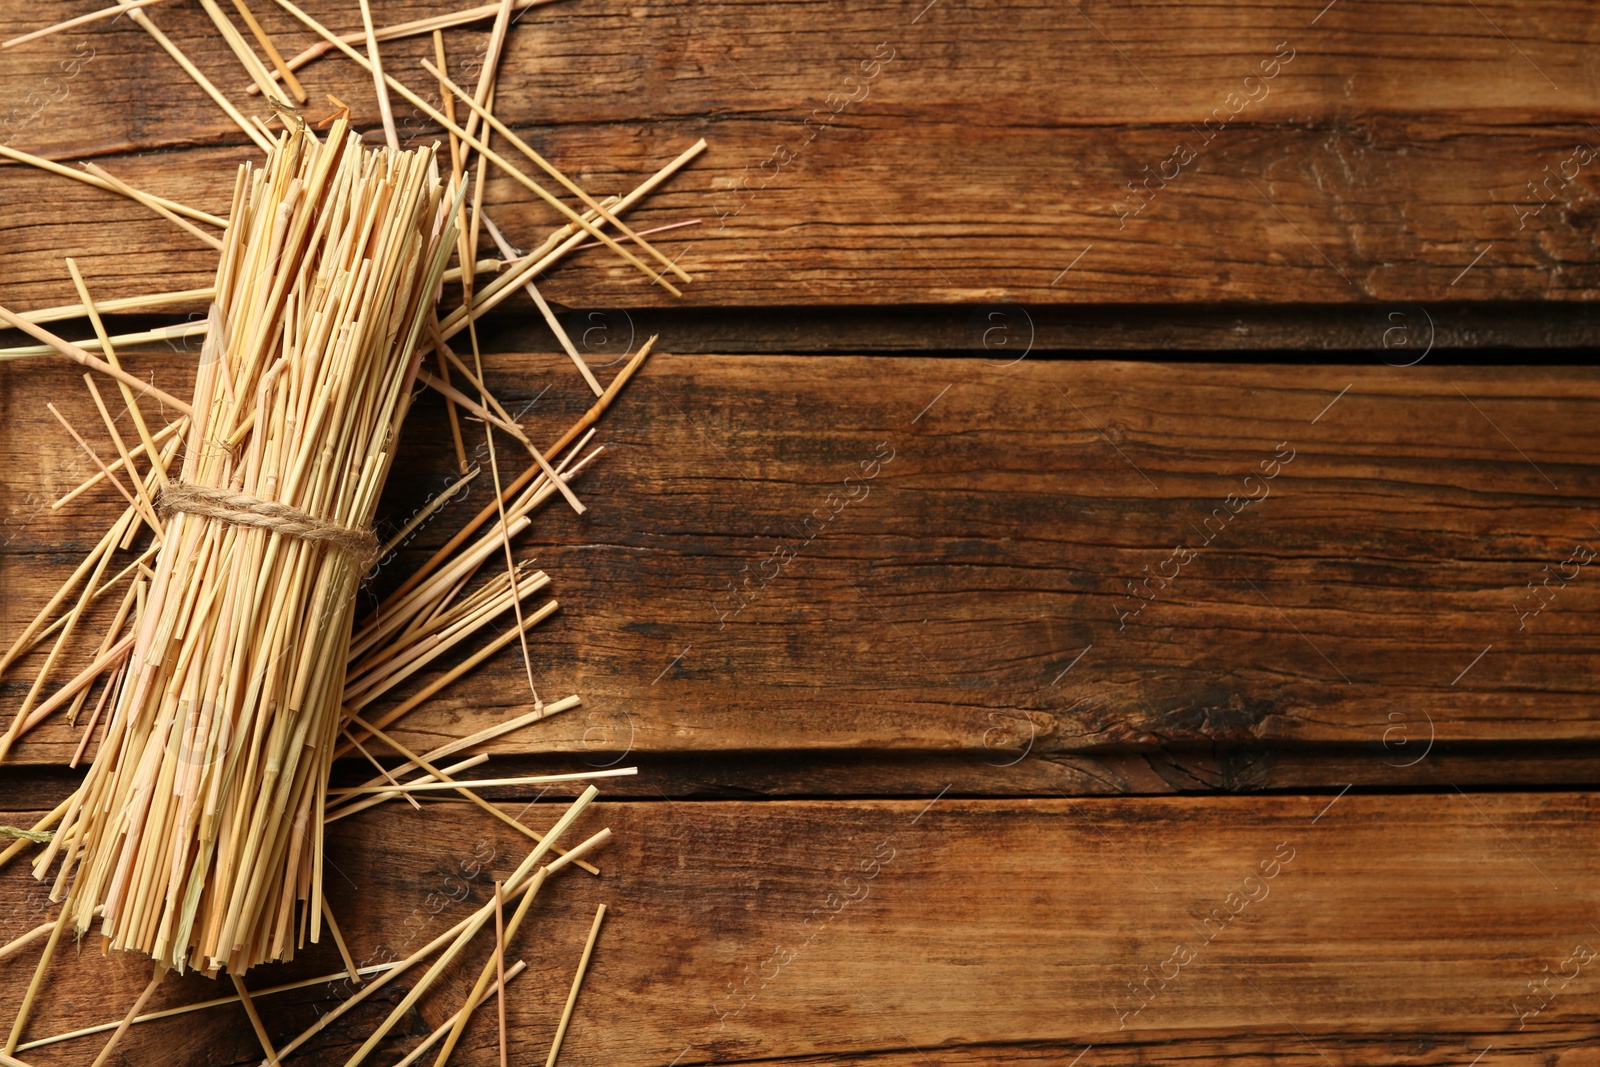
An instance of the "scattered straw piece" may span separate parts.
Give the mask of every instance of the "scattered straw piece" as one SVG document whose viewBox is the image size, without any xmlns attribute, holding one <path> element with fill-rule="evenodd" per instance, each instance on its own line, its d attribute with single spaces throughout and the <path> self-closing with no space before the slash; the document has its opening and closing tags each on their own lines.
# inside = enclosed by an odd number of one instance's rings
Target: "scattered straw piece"
<svg viewBox="0 0 1600 1067">
<path fill-rule="evenodd" d="M 241 999 L 234 994 L 137 1015 L 132 1024 L 138 1024 L 233 1004 Z M 112 1021 L 39 1039 L 20 1045 L 18 1051 L 26 1051 L 115 1029 L 120 1021 Z M 344 972 L 336 972 L 258 989 L 251 996 L 258 998 L 282 992 L 308 988 L 339 980 L 345 976 Z M 376 975 L 390 969 L 390 964 L 364 966 L 359 973 L 366 976 Z"/>
<path fill-rule="evenodd" d="M 531 279 L 525 285 L 525 290 L 536 305 L 545 321 L 596 397 L 603 395 L 604 390 L 548 304 Z M 514 258 L 515 250 L 492 221 L 485 216 L 483 221 L 491 237 L 507 259 Z"/>
<path fill-rule="evenodd" d="M 186 415 L 193 413 L 190 405 L 90 354 L 81 347 L 67 341 L 0 306 L 0 320 L 46 344 L 55 351 L 75 361 L 134 387 L 139 395 L 148 395 Z"/>
<path fill-rule="evenodd" d="M 214 0 L 200 0 L 201 5 L 211 19 L 224 41 L 235 54 L 258 87 L 272 97 L 276 88 L 264 65 L 251 49 L 243 37 Z"/>
<path fill-rule="evenodd" d="M 546 1067 L 553 1067 L 557 1059 L 562 1041 L 569 1025 L 582 982 L 594 948 L 607 906 L 602 902 L 597 909 L 553 1042 L 551 1050 L 546 1062 Z"/>
<path fill-rule="evenodd" d="M 162 2 L 162 0 L 123 0 L 119 4 L 70 19 L 0 42 L 0 49 L 9 48 L 102 19 L 122 14 L 131 9 L 140 8 Z"/>
<path fill-rule="evenodd" d="M 355 1067 L 362 1062 L 426 992 L 431 985 L 491 917 L 494 902 L 489 902 L 429 946 L 424 951 L 441 946 L 446 936 L 453 936 L 454 940 L 354 1054 L 346 1062 L 345 1067 Z M 591 785 L 573 804 L 546 836 L 521 862 L 507 883 L 513 892 L 521 891 L 526 885 L 534 893 L 547 875 L 545 867 L 532 870 L 560 834 L 570 826 L 598 793 Z M 308 1035 L 316 1030 L 379 983 L 374 983 L 324 1016 Z M 293 1050 L 291 1046 L 284 1050 L 285 1054 Z"/>
<path fill-rule="evenodd" d="M 203 303 L 212 300 L 215 294 L 214 288 L 207 287 L 187 290 L 178 290 L 94 302 L 99 312 L 106 313 L 141 310 L 181 303 Z M 34 323 L 41 323 L 79 318 L 87 314 L 87 306 L 82 303 L 77 303 L 19 312 L 20 317 Z"/>
<path fill-rule="evenodd" d="M 556 209 L 628 263 L 676 296 L 682 295 L 680 290 L 585 218 L 492 149 L 482 140 L 469 134 L 427 101 L 386 73 L 383 77 L 386 85 L 444 128 L 455 134 L 512 178 Z M 277 0 L 281 7 L 369 72 L 375 69 L 370 61 L 348 45 L 291 0 Z"/>
<path fill-rule="evenodd" d="M 548 865 L 549 872 L 553 874 L 569 863 L 583 865 L 582 856 L 610 839 L 613 832 L 608 828 L 604 828 L 563 855 L 559 856 Z"/>
<path fill-rule="evenodd" d="M 683 281 L 691 281 L 692 277 L 646 241 L 602 205 L 591 197 L 493 115 L 491 111 L 469 96 L 437 67 L 424 58 L 422 65 L 456 96 L 472 110 L 474 117 L 481 117 L 486 123 L 550 176 L 579 199 L 602 219 L 617 228 L 626 238 L 630 239 Z"/>
<path fill-rule="evenodd" d="M 501 3 L 491 3 L 476 7 L 376 29 L 374 36 L 381 42 L 428 34 L 438 30 L 466 25 L 495 16 Z M 291 70 L 299 70 L 311 62 L 333 50 L 333 46 L 325 40 L 309 47 L 289 60 L 287 64 Z M 340 41 L 357 46 L 365 41 L 366 34 L 364 30 L 340 35 Z M 554 0 L 514 0 L 514 9 L 519 11 L 549 3 Z M 259 92 L 253 85 L 245 90 L 249 93 Z"/>
<path fill-rule="evenodd" d="M 244 133 L 264 151 L 271 151 L 271 141 L 256 129 L 221 92 L 155 24 L 142 10 L 132 10 L 128 16 L 149 34 L 213 100 Z"/>
<path fill-rule="evenodd" d="M 459 790 L 468 787 L 483 788 L 505 786 L 519 786 L 637 775 L 637 768 L 630 767 L 549 775 L 524 776 L 477 780 L 426 780 L 374 787 L 366 786 L 328 789 L 328 796 L 360 795 L 373 792 Z"/>
<path fill-rule="evenodd" d="M 54 924 L 43 952 L 37 964 L 31 981 L 27 988 L 14 1020 L 4 1051 L 8 1055 L 15 1052 L 35 1000 L 61 937 L 68 924 L 69 914 L 64 908 Z"/>
<path fill-rule="evenodd" d="M 441 332 L 447 340 L 466 327 L 466 320 L 479 318 L 509 296 L 525 281 L 540 274 L 585 240 L 585 236 L 570 227 L 555 232 L 545 246 L 518 260 L 516 264 L 491 281 L 473 301 L 454 310 L 441 321 Z M 619 214 L 637 202 L 705 150 L 707 142 L 702 138 L 663 167 L 615 204 L 612 211 Z"/>
<path fill-rule="evenodd" d="M 701 224 L 703 220 L 699 219 L 691 219 L 680 222 L 654 227 L 640 231 L 641 236 L 650 234 L 659 233 Z M 573 251 L 578 251 L 602 247 L 598 242 L 589 242 L 577 246 Z"/>
<path fill-rule="evenodd" d="M 437 1028 L 403 1059 L 397 1063 L 394 1067 L 409 1067 L 419 1059 L 454 1027 L 459 1019 L 469 1016 L 489 995 L 486 991 L 484 995 L 470 1002 Z M 526 969 L 526 962 L 520 960 L 505 970 L 504 982 L 510 982 Z M 503 991 L 504 983 L 497 983 L 496 988 L 493 992 Z"/>
<path fill-rule="evenodd" d="M 4 945 L 0 945 L 0 960 L 4 960 L 19 953 L 29 945 L 50 933 L 59 924 L 55 919 L 41 924 L 10 942 Z"/>
<path fill-rule="evenodd" d="M 214 249 L 220 251 L 223 246 L 220 239 L 200 229 L 147 194 L 131 186 L 107 172 L 94 163 L 87 162 L 82 165 L 90 173 L 126 196 L 148 207 Z"/>
<path fill-rule="evenodd" d="M 276 1063 L 278 1057 L 254 1002 L 243 981 L 239 975 L 229 972 L 229 976 L 252 1027 L 255 1032 L 269 1063 Z"/>
<path fill-rule="evenodd" d="M 137 999 L 93 1063 L 92 1067 L 102 1067 L 107 1062 L 115 1048 L 165 976 L 165 969 L 158 964 L 148 985 Z"/>
<path fill-rule="evenodd" d="M 322 902 L 323 913 L 342 959 L 346 966 L 346 972 L 351 982 L 357 986 L 362 984 L 358 968 L 337 924 L 330 906 L 325 897 Z"/>
<path fill-rule="evenodd" d="M 178 324 L 130 334 L 115 335 L 110 339 L 119 347 L 129 347 L 157 342 L 180 341 L 204 335 L 209 329 L 205 321 Z M 29 358 L 56 353 L 60 350 L 56 345 L 48 343 L 39 345 L 10 347 L 0 350 L 0 361 Z M 102 348 L 99 338 L 88 338 L 78 343 L 78 349 L 93 351 Z"/>
<path fill-rule="evenodd" d="M 69 256 L 65 261 L 85 311 L 110 365 L 121 368 L 115 347 L 102 322 L 99 310 L 89 291 L 75 260 Z M 159 450 L 138 405 L 136 398 L 127 384 L 119 381 L 118 385 L 125 407 L 133 422 L 145 454 L 153 458 L 159 455 Z M 168 485 L 163 465 L 152 462 L 152 470 L 160 487 L 164 489 Z M 133 471 L 131 455 L 119 442 L 119 458 Z M 134 477 L 135 486 L 143 493 L 142 481 Z M 90 380 L 90 390 L 94 393 L 94 386 Z"/>
<path fill-rule="evenodd" d="M 52 502 L 51 509 L 57 510 L 107 479 L 107 474 L 98 471 L 63 496 Z M 186 425 L 186 419 L 180 419 L 155 432 L 153 436 L 157 443 L 169 442 L 177 435 L 181 435 Z M 145 446 L 141 444 L 135 447 L 130 454 L 135 458 L 147 454 Z M 122 468 L 123 464 L 121 458 L 109 464 L 109 468 L 113 473 Z"/>
<path fill-rule="evenodd" d="M 45 158 L 37 156 L 0 144 L 0 156 L 58 175 L 114 192 L 123 192 L 105 180 Z M 151 200 L 180 215 L 221 228 L 226 227 L 227 221 L 205 212 L 152 194 L 144 194 Z M 109 302 L 103 306 L 103 310 L 114 310 Z"/>
<path fill-rule="evenodd" d="M 501 1067 L 509 1067 L 508 1060 L 506 1018 L 504 989 L 507 980 L 505 966 L 506 933 L 504 919 L 504 906 L 503 883 L 496 881 L 494 889 L 494 894 L 496 909 L 496 941 L 494 959 L 497 975 L 496 987 L 500 1062 Z"/>
<path fill-rule="evenodd" d="M 232 0 L 234 6 L 272 63 L 276 72 L 274 76 L 283 81 L 299 104 L 305 104 L 308 99 L 306 92 L 290 67 L 285 62 L 270 36 L 260 24 L 247 4 L 245 0 Z"/>
<path fill-rule="evenodd" d="M 369 0 L 359 0 L 371 73 L 375 82 L 375 89 L 382 123 L 387 143 L 391 150 L 398 151 L 400 146 L 394 122 L 391 103 L 382 68 L 382 62 L 376 39 Z"/>
</svg>

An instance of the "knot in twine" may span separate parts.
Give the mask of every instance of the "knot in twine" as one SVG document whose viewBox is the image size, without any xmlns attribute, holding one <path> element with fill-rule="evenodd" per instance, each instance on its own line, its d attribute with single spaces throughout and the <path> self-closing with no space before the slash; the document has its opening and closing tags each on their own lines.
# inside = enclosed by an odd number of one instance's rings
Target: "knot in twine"
<svg viewBox="0 0 1600 1067">
<path fill-rule="evenodd" d="M 358 566 L 358 572 L 364 572 L 375 560 L 379 543 L 371 530 L 360 530 L 321 520 L 295 507 L 282 503 L 262 500 L 248 494 L 192 484 L 172 483 L 157 496 L 156 504 L 161 513 L 182 512 L 219 520 L 231 524 L 265 529 L 291 538 L 328 544 L 350 557 Z"/>
</svg>

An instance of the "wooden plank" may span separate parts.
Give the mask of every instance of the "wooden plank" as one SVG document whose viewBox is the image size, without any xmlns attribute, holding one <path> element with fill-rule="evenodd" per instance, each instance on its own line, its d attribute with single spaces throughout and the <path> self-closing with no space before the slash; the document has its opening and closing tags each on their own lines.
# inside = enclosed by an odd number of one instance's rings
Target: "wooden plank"
<svg viewBox="0 0 1600 1067">
<path fill-rule="evenodd" d="M 1124 752 L 1024 755 L 1016 751 L 961 752 L 711 751 L 705 753 L 613 752 L 495 753 L 491 764 L 477 774 L 510 777 L 637 765 L 646 773 L 605 781 L 608 797 L 742 800 L 820 797 L 913 797 L 944 793 L 951 797 L 1036 797 L 1204 795 L 1310 790 L 1334 794 L 1346 788 L 1437 792 L 1473 788 L 1536 790 L 1585 788 L 1600 777 L 1600 753 L 1594 745 L 1530 746 L 1503 744 L 1427 747 L 1425 734 L 1402 745 L 1399 733 L 1360 748 L 1325 744 L 1285 749 L 1265 746 L 1166 744 Z M 69 795 L 79 779 L 52 764 L 10 765 L 0 777 L 0 807 L 57 803 Z M 534 799 L 542 786 L 485 788 L 483 795 L 509 803 Z M 363 761 L 337 765 L 335 783 L 353 785 L 370 780 L 370 766 Z M 587 741 L 596 748 L 610 727 L 600 718 L 586 724 Z"/>
<path fill-rule="evenodd" d="M 1553 0 L 1489 4 L 1442 21 L 1434 4 L 1339 4 L 1314 22 L 1301 6 L 1275 2 L 1232 9 L 1156 2 L 1129 9 L 1020 9 L 1001 16 L 937 4 L 921 17 L 900 4 L 700 5 L 689 11 L 563 1 L 527 15 L 513 34 L 501 83 L 501 114 L 596 193 L 620 191 L 702 135 L 714 149 L 638 214 L 639 225 L 703 219 L 701 227 L 661 238 L 700 277 L 684 297 L 689 306 L 1010 302 L 1026 305 L 1252 303 L 1589 299 L 1600 279 L 1588 225 L 1594 198 L 1589 58 L 1600 25 Z M 11 144 L 69 158 L 111 155 L 110 168 L 216 210 L 242 155 L 242 134 L 126 21 L 16 49 L 0 82 Z M 64 234 L 58 181 L 9 169 L 0 174 L 18 241 L 2 252 L 9 300 L 27 306 L 60 302 L 67 289 L 58 258 L 65 247 L 103 263 L 96 285 L 109 298 L 145 291 L 154 272 L 176 287 L 203 284 L 212 269 L 188 237 L 94 194 Z M 550 278 L 551 297 L 582 307 L 678 303 L 592 252 L 590 262 Z M 197 10 L 168 8 L 153 16 L 238 100 L 245 78 Z M 332 90 L 372 129 L 376 108 L 367 76 L 342 59 L 306 69 L 316 117 Z M 491 183 L 489 203 L 515 239 L 532 244 L 556 219 L 507 180 Z M 417 66 L 425 40 L 386 45 L 387 67 L 419 89 L 434 84 Z M 469 81 L 484 33 L 452 31 L 453 67 Z M 264 16 L 292 50 L 311 39 L 271 5 Z M 408 140 L 434 137 L 427 118 L 406 104 L 397 117 Z M 0 20 L 21 29 L 53 16 L 10 0 Z M 386 20 L 437 12 L 436 5 L 386 5 Z M 310 5 L 340 28 L 353 26 L 351 9 Z"/>
<path fill-rule="evenodd" d="M 530 967 L 507 1001 L 516 1058 L 532 1063 L 545 1053 L 594 904 L 606 901 L 609 915 L 563 1053 L 562 1063 L 682 1064 L 799 1058 L 814 1063 L 965 1063 L 1028 1059 L 1090 1063 L 1137 1063 L 1184 1053 L 1238 1063 L 1395 1062 L 1436 1064 L 1574 1062 L 1595 1039 L 1600 990 L 1573 946 L 1594 944 L 1595 795 L 1448 794 L 1444 795 L 1015 801 L 604 803 L 574 829 L 614 828 L 598 880 L 571 870 L 552 883 L 513 953 Z M 422 944 L 481 900 L 519 858 L 522 839 L 463 807 L 445 804 L 419 817 L 395 806 L 343 824 L 330 841 L 329 897 L 359 963 Z M 64 953 L 30 1035 L 120 1016 L 147 974 L 134 960 Z M 124 1047 L 131 1062 L 203 1062 L 252 1061 L 243 1013 L 232 1009 L 134 1029 Z M 334 1005 L 336 991 L 325 988 L 263 1007 L 279 1043 Z M 425 999 L 405 1041 L 386 1048 L 386 1063 L 455 1008 L 464 985 L 458 974 L 447 995 Z M 475 1021 L 458 1063 L 496 1063 L 491 1019 Z M 365 1033 L 385 1006 L 334 1024 L 329 1060 Z M 36 1065 L 82 1062 L 90 1041 L 27 1054 Z M 195 977 L 162 994 L 164 1004 L 198 999 L 215 984 Z M 21 872 L 0 875 L 7 899 L 27 901 Z M 1550 991 L 1537 1014 L 1527 986 L 1544 978 Z M 322 951 L 296 965 L 323 974 L 332 954 Z M 0 991 L 0 1019 L 16 1002 L 17 982 Z M 535 826 L 555 818 L 548 800 L 526 817 Z M 1142 1006 L 1130 990 L 1150 978 Z M 287 971 L 261 970 L 258 985 Z"/>
<path fill-rule="evenodd" d="M 1448 746 L 1594 743 L 1598 589 L 1572 553 L 1595 543 L 1600 376 L 1588 369 L 1227 366 L 1223 365 L 656 356 L 602 425 L 607 452 L 578 486 L 589 513 L 544 512 L 522 549 L 550 573 L 562 611 L 535 632 L 534 657 L 542 696 L 583 695 L 584 707 L 505 740 L 503 750 L 570 752 L 604 763 L 625 753 L 816 752 L 944 753 L 1002 781 L 1003 766 L 1123 746 L 1348 746 L 1379 781 L 1418 751 L 1393 746 L 1402 737 Z M 73 369 L 45 361 L 0 371 L 10 541 L 0 553 L 4 633 L 32 615 L 112 509 L 109 490 L 68 515 L 39 507 L 89 470 L 38 413 L 47 395 L 88 420 Z M 408 745 L 438 744 L 529 706 L 519 656 L 504 654 L 403 722 Z M 491 356 L 490 373 L 506 401 L 537 439 L 553 439 L 590 402 L 564 356 Z M 397 524 L 449 480 L 442 411 L 420 403 L 384 511 Z M 479 490 L 426 528 L 376 580 L 381 591 L 488 498 Z M 25 761 L 64 761 L 77 735 L 50 724 L 15 751 Z M 174 359 L 140 362 L 162 382 L 179 378 Z M 13 708 L 31 674 L 4 679 L 3 698 Z M 1127 584 L 1178 570 L 1166 588 Z M 1229 494 L 1263 498 L 1231 515 Z"/>
<path fill-rule="evenodd" d="M 1319 114 L 1488 116 L 1502 123 L 1588 120 L 1588 46 L 1600 39 L 1600 25 L 1554 0 L 1499 0 L 1473 18 L 1441 23 L 1435 10 L 1416 1 L 1380 6 L 1344 1 L 1313 24 L 1303 7 L 1280 1 L 1221 11 L 1161 0 L 1118 11 L 1092 4 L 1070 20 L 1053 9 L 1019 8 L 998 19 L 995 12 L 938 4 L 924 12 L 891 3 L 778 5 L 773 11 L 721 0 L 688 12 L 560 1 L 519 16 L 502 65 L 502 115 L 519 122 L 542 119 L 577 125 L 637 121 L 640 94 L 671 115 L 703 112 L 712 101 L 719 116 L 791 110 L 832 87 L 827 75 L 858 73 L 867 83 L 866 104 L 896 89 L 893 103 L 925 109 L 960 105 L 973 126 L 1036 123 L 1091 127 L 1159 121 L 1179 126 L 1200 103 L 1219 104 L 1251 74 L 1267 84 L 1230 122 L 1284 120 L 1309 106 Z M 183 143 L 182 129 L 229 131 L 226 119 L 194 84 L 174 80 L 171 122 L 140 123 L 135 98 L 124 89 L 111 95 L 90 125 L 61 132 L 84 145 L 144 149 Z M 97 49 L 77 79 L 120 65 L 101 61 L 145 54 L 147 38 L 126 19 L 9 51 L 17 77 L 43 79 L 80 40 Z M 201 10 L 171 8 L 150 14 L 235 100 L 260 103 L 243 92 L 248 80 Z M 310 92 L 331 87 L 364 118 L 377 112 L 370 80 L 348 60 L 317 60 L 301 77 Z M 447 33 L 453 71 L 475 76 L 491 19 Z M 425 37 L 385 43 L 400 79 L 413 86 L 427 81 L 418 61 L 432 53 Z M 276 5 L 264 5 L 259 18 L 294 51 L 319 39 Z M 475 5 L 396 0 L 379 13 L 381 26 Z M 358 12 L 316 0 L 301 6 L 341 32 L 361 30 Z M 988 58 L 980 97 L 948 73 L 981 55 Z M 10 1 L 6 21 L 19 29 L 43 26 L 55 15 Z M 869 56 L 886 36 L 877 73 L 854 62 L 857 49 Z M 412 106 L 395 108 L 401 133 L 418 137 L 426 124 L 401 122 Z M 1030 62 L 1056 50 L 1048 67 Z M 1138 68 L 1160 83 L 1154 92 Z M 807 67 L 826 56 L 829 68 Z M 133 76 L 162 77 L 160 68 Z"/>
<path fill-rule="evenodd" d="M 1523 303 L 1452 305 L 1447 312 L 1418 305 L 1291 307 L 1244 305 L 1172 307 L 1153 315 L 1147 306 L 1030 306 L 991 303 L 975 306 L 913 306 L 889 308 L 836 308 L 821 316 L 809 308 L 559 308 L 576 345 L 587 337 L 590 354 L 598 358 L 617 335 L 670 337 L 678 354 L 972 355 L 1004 362 L 1026 351 L 1031 359 L 1080 358 L 1086 353 L 1125 353 L 1136 359 L 1179 359 L 1183 353 L 1210 353 L 1209 359 L 1285 361 L 1315 356 L 1318 362 L 1383 363 L 1394 365 L 1506 362 L 1512 349 L 1530 349 L 1543 362 L 1564 351 L 1600 346 L 1600 315 L 1591 304 Z M 502 352 L 554 350 L 559 344 L 543 322 L 521 315 L 497 318 L 481 334 Z"/>
</svg>

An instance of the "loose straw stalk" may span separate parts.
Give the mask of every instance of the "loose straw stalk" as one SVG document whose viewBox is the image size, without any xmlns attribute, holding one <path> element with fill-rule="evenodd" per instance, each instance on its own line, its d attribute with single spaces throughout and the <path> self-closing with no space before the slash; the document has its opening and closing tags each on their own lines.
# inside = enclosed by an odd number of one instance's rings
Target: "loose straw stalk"
<svg viewBox="0 0 1600 1067">
<path fill-rule="evenodd" d="M 418 335 L 454 242 L 455 194 L 435 177 L 431 152 L 366 151 L 341 122 L 321 145 L 302 131 L 281 137 L 261 169 L 241 168 L 217 274 L 211 323 L 197 376 L 181 472 L 160 496 L 165 532 L 106 735 L 60 831 L 72 879 L 65 907 L 81 933 L 103 906 L 101 930 L 114 948 L 147 952 L 161 969 L 243 972 L 259 962 L 289 958 L 302 921 L 316 940 L 322 926 L 321 835 L 328 772 L 338 732 L 356 586 L 377 548 L 369 530 L 416 378 Z"/>
</svg>

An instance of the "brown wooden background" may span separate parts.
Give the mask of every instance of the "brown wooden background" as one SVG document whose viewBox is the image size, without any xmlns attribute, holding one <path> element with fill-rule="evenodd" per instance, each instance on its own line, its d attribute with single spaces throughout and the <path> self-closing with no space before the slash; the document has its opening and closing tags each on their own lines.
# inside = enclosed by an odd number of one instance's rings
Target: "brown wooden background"
<svg viewBox="0 0 1600 1067">
<path fill-rule="evenodd" d="M 1584 567 L 1534 616 L 1532 585 L 1600 537 L 1600 374 L 1572 363 L 1596 342 L 1598 159 L 1595 88 L 1600 13 L 1552 2 L 976 5 L 560 1 L 524 15 L 509 41 L 496 111 L 595 194 L 622 192 L 702 135 L 712 147 L 632 216 L 637 227 L 701 220 L 658 241 L 698 277 L 680 302 L 590 250 L 543 283 L 599 369 L 656 330 L 662 346 L 601 426 L 607 453 L 577 485 L 590 513 L 548 509 L 527 539 L 563 609 L 533 635 L 542 695 L 582 694 L 583 707 L 492 745 L 496 771 L 637 763 L 585 825 L 617 830 L 598 881 L 576 872 L 514 953 L 531 965 L 509 996 L 520 1059 L 543 1058 L 594 901 L 613 905 L 561 1063 L 1142 1064 L 1592 1064 L 1600 972 L 1552 977 L 1600 928 L 1596 838 L 1598 578 Z M 140 30 L 120 21 L 0 53 L 0 141 L 66 161 L 92 159 L 145 188 L 221 213 L 237 162 L 258 154 Z M 0 304 L 29 309 L 73 300 L 62 256 L 76 255 L 98 299 L 209 284 L 215 253 L 128 201 L 31 171 L 0 167 Z M 91 470 L 42 405 L 93 418 L 74 366 L 45 358 L 0 365 L 0 628 L 9 635 L 38 609 L 115 507 L 108 491 L 60 513 L 41 506 Z M 517 841 L 468 809 L 440 803 L 422 817 L 393 805 L 339 825 L 328 891 L 359 957 L 402 947 L 469 906 L 412 919 L 476 850 L 497 856 L 469 896 L 509 869 Z M 522 297 L 487 330 L 490 381 L 536 440 L 557 436 L 590 398 Z M 124 1062 L 226 1066 L 260 1059 L 242 1011 L 227 1008 L 130 1032 Z M 521 662 L 506 653 L 404 721 L 408 743 L 455 737 L 526 707 Z M 148 970 L 84 947 L 28 1031 L 37 1036 L 122 1015 Z M 49 724 L 0 773 L 0 822 L 22 822 L 66 793 L 75 732 Z M 443 408 L 421 402 L 384 510 L 397 525 L 449 477 Z M 1129 594 L 1276 455 L 1270 495 L 1233 516 L 1142 610 Z M 242 104 L 244 77 L 195 6 L 171 0 L 151 16 Z M 370 78 L 327 59 L 303 72 L 317 117 L 330 90 L 376 127 Z M 488 210 L 518 243 L 535 245 L 555 222 L 508 180 L 493 179 Z M 52 913 L 18 869 L 0 874 L 0 942 Z M 1201 922 L 1263 864 L 1286 855 L 1266 894 L 1209 940 Z M 327 987 L 263 1002 L 275 1037 L 293 1035 L 336 1001 Z M 374 580 L 379 591 L 487 497 L 481 490 L 426 527 Z M 195 353 L 173 345 L 131 359 L 160 386 L 186 392 Z M 808 541 L 795 531 L 874 456 L 880 473 Z M 337 1026 L 299 1062 L 341 1064 L 377 1010 Z M 783 542 L 798 553 L 740 612 L 729 595 Z M 1187 146 L 1194 156 L 1135 214 L 1128 188 Z M 79 45 L 95 49 L 59 101 L 28 97 Z M 1169 965 L 1178 945 L 1194 956 L 1140 1012 L 1129 986 Z M 54 6 L 5 2 L 5 35 L 66 16 Z M 418 40 L 384 47 L 389 71 L 423 89 Z M 0 963 L 0 1019 L 8 1018 L 31 958 Z M 447 34 L 457 73 L 484 46 L 483 26 Z M 493 1026 L 480 1019 L 458 1062 L 493 1063 Z M 28 1055 L 37 1064 L 88 1062 L 93 1039 Z M 263 2 L 261 17 L 296 50 L 310 39 Z M 309 6 L 339 30 L 360 25 L 354 4 Z M 215 995 L 204 978 L 163 989 L 162 1004 Z M 420 1035 L 455 1006 L 428 1000 L 409 1028 Z M 410 2 L 381 5 L 380 23 L 439 11 Z M 404 135 L 426 144 L 437 132 L 400 108 Z M 333 970 L 326 946 L 284 973 Z M 557 798 L 501 791 L 510 812 Z M 7 708 L 21 699 L 27 672 L 0 683 Z"/>
</svg>

